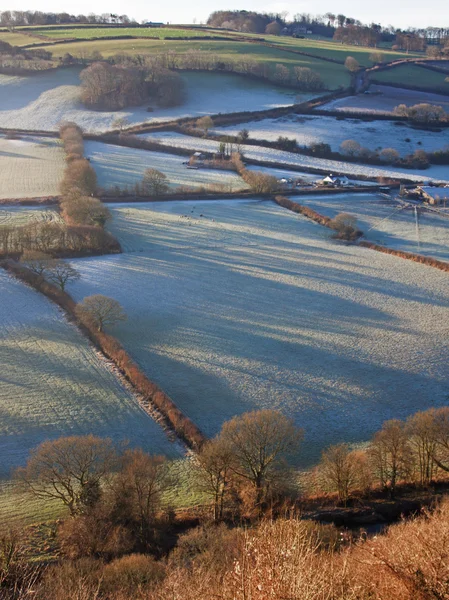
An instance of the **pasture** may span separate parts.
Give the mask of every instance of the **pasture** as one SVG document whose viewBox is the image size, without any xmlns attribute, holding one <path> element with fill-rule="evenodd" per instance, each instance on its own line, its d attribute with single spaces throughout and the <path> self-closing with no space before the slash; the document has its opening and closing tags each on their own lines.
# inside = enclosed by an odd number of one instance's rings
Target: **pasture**
<svg viewBox="0 0 449 600">
<path fill-rule="evenodd" d="M 251 109 L 260 110 L 293 104 L 298 97 L 300 101 L 311 99 L 312 95 L 302 94 L 298 96 L 294 91 L 255 81 L 237 75 L 210 73 L 182 73 L 186 89 L 186 101 L 180 106 L 162 109 L 152 106 L 152 112 L 148 112 L 149 103 L 139 107 L 132 107 L 117 112 L 97 111 L 86 109 L 79 100 L 80 89 L 79 68 L 66 68 L 43 74 L 26 77 L 13 77 L 0 75 L 0 127 L 28 129 L 57 130 L 61 121 L 74 121 L 87 132 L 99 132 L 114 128 L 114 121 L 120 117 L 126 117 L 131 124 L 165 121 L 188 116 L 199 117 L 209 114 L 234 112 Z"/>
<path fill-rule="evenodd" d="M 181 186 L 197 188 L 203 187 L 211 191 L 238 191 L 248 187 L 236 172 L 201 168 L 197 170 L 189 169 L 184 163 L 189 157 L 124 147 L 92 141 L 88 141 L 85 145 L 86 156 L 88 156 L 97 174 L 98 185 L 105 189 L 110 189 L 116 186 L 123 188 L 130 188 L 135 184 L 141 182 L 146 169 L 153 168 L 165 174 L 172 190 Z"/>
<path fill-rule="evenodd" d="M 321 214 L 333 218 L 339 213 L 348 213 L 354 215 L 357 219 L 357 225 L 364 233 L 364 239 L 399 250 L 426 255 L 444 261 L 449 261 L 449 211 L 443 216 L 422 208 L 418 209 L 417 228 L 414 208 L 403 208 L 397 202 L 380 197 L 373 194 L 343 194 L 338 195 L 308 196 L 300 196 L 297 201 L 314 209 Z"/>
<path fill-rule="evenodd" d="M 119 53 L 138 54 L 165 52 L 183 53 L 193 50 L 201 50 L 227 61 L 249 60 L 261 62 L 271 70 L 275 68 L 276 64 L 282 64 L 291 69 L 295 66 L 308 67 L 317 72 L 322 76 L 325 86 L 330 89 L 335 89 L 340 86 L 347 87 L 350 82 L 349 73 L 343 65 L 333 64 L 315 57 L 304 56 L 285 51 L 281 48 L 274 48 L 258 43 L 252 43 L 234 40 L 196 40 L 188 41 L 170 40 L 132 39 L 116 40 L 86 40 L 58 45 L 45 45 L 41 47 L 52 52 L 54 58 L 61 57 L 67 52 L 75 56 L 81 56 L 97 51 L 106 57 Z"/>
<path fill-rule="evenodd" d="M 312 116 L 306 116 L 293 114 L 275 119 L 266 119 L 225 127 L 214 128 L 214 132 L 223 135 L 236 135 L 244 128 L 248 130 L 251 138 L 272 141 L 276 141 L 281 136 L 296 139 L 299 146 L 308 146 L 319 143 L 328 143 L 333 151 L 338 151 L 342 142 L 349 139 L 356 140 L 363 146 L 373 150 L 381 148 L 394 148 L 402 155 L 410 154 L 419 149 L 429 152 L 449 146 L 449 129 L 443 129 L 438 132 L 414 129 L 401 122 L 385 121 L 372 122 L 355 119 L 338 120 L 334 117 Z"/>
<path fill-rule="evenodd" d="M 442 182 L 449 182 L 449 169 L 445 166 L 434 165 L 424 170 L 412 170 L 394 167 L 387 167 L 367 165 L 318 158 L 260 146 L 246 145 L 241 145 L 240 149 L 246 158 L 267 163 L 276 163 L 286 169 L 292 168 L 300 170 L 311 169 L 327 174 L 332 173 L 340 173 L 352 178 L 359 176 L 375 179 L 379 177 L 402 178 L 417 182 L 429 181 Z M 140 135 L 145 139 L 158 141 L 160 143 L 198 151 L 216 152 L 218 147 L 218 141 L 203 139 L 172 132 L 155 132 Z"/>
<path fill-rule="evenodd" d="M 64 39 L 76 39 L 87 40 L 95 38 L 127 36 L 133 36 L 139 38 L 151 38 L 164 39 L 168 37 L 181 37 L 186 38 L 212 36 L 232 37 L 232 34 L 228 36 L 226 31 L 179 28 L 125 27 L 92 26 L 87 28 L 81 27 L 33 27 L 32 32 L 57 40 Z"/>
<path fill-rule="evenodd" d="M 343 112 L 349 111 L 352 112 L 388 114 L 393 112 L 395 107 L 400 104 L 404 104 L 410 106 L 421 103 L 428 103 L 444 107 L 446 112 L 449 112 L 449 97 L 443 95 L 400 88 L 384 85 L 371 85 L 369 89 L 370 94 L 361 94 L 354 96 L 350 96 L 332 101 L 322 106 L 322 110 L 337 110 Z"/>
<path fill-rule="evenodd" d="M 7 479 L 12 468 L 24 464 L 30 450 L 44 440 L 66 435 L 81 435 L 90 433 L 111 438 L 118 443 L 128 440 L 132 446 L 139 446 L 151 452 L 176 455 L 178 446 L 171 443 L 162 428 L 141 409 L 131 391 L 122 384 L 111 367 L 89 344 L 79 331 L 65 320 L 61 312 L 44 297 L 0 270 L 0 285 L 2 292 L 2 301 L 0 305 L 0 362 L 2 366 L 0 393 L 0 454 L 2 458 L 0 466 L 0 479 Z"/>
<path fill-rule="evenodd" d="M 265 35 L 264 38 L 271 43 L 287 48 L 307 52 L 321 58 L 327 58 L 340 61 L 343 64 L 348 56 L 352 56 L 358 61 L 360 65 L 368 67 L 374 64 L 369 57 L 374 53 L 382 53 L 384 62 L 390 62 L 401 58 L 424 57 L 423 53 L 413 52 L 407 54 L 401 51 L 392 51 L 391 48 L 376 48 L 342 44 L 329 39 L 316 39 L 309 37 L 303 39 L 286 36 L 269 36 Z"/>
<path fill-rule="evenodd" d="M 449 94 L 449 82 L 445 82 L 446 74 L 413 65 L 402 65 L 391 69 L 371 73 L 370 78 L 375 81 L 387 85 L 391 83 L 405 87 L 410 86 L 414 87 L 427 88 L 432 91 Z"/>
<path fill-rule="evenodd" d="M 9 140 L 0 135 L 0 199 L 18 199 L 51 196 L 59 194 L 59 185 L 65 166 L 63 152 L 57 140 L 50 138 L 33 138 L 25 136 L 21 139 Z"/>
<path fill-rule="evenodd" d="M 297 464 L 303 468 L 314 464 L 324 446 L 343 441 L 354 443 L 366 441 L 385 419 L 402 418 L 424 407 L 446 405 L 449 386 L 446 357 L 449 347 L 449 301 L 447 274 L 421 265 L 331 240 L 329 231 L 268 201 L 215 201 L 113 206 L 113 231 L 125 249 L 124 255 L 73 260 L 83 277 L 72 289 L 76 298 L 99 292 L 118 298 L 128 313 L 128 322 L 117 327 L 116 335 L 142 368 L 168 392 L 181 409 L 209 435 L 216 434 L 224 421 L 239 413 L 260 408 L 281 409 L 305 429 L 306 437 Z"/>
</svg>

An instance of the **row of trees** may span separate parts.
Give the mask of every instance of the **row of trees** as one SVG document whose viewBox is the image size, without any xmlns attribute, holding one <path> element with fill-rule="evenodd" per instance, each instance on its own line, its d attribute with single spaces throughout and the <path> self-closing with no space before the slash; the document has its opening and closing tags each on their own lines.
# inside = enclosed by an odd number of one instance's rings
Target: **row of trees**
<svg viewBox="0 0 449 600">
<path fill-rule="evenodd" d="M 85 15 L 73 15 L 66 12 L 56 13 L 48 13 L 40 11 L 35 11 L 5 10 L 0 12 L 0 26 L 7 27 L 13 29 L 14 27 L 30 25 L 43 25 L 66 24 L 78 23 L 93 24 L 129 24 L 136 23 L 126 15 L 121 15 L 106 13 L 99 15 L 92 13 Z"/>
<path fill-rule="evenodd" d="M 227 514 L 259 514 L 264 508 L 284 498 L 297 496 L 297 485 L 292 477 L 292 466 L 297 458 L 304 432 L 282 413 L 272 410 L 259 410 L 238 416 L 225 423 L 217 437 L 203 443 L 190 463 L 192 483 L 210 500 L 214 520 L 221 520 Z M 169 477 L 169 463 L 160 457 L 152 457 L 140 451 L 118 451 L 111 441 L 89 436 L 46 441 L 32 452 L 26 466 L 17 470 L 17 479 L 36 497 L 59 500 L 67 507 L 72 517 L 86 514 L 104 500 L 111 510 L 110 489 L 115 499 L 111 502 L 117 510 L 117 481 L 120 489 L 120 505 L 129 497 L 121 475 L 125 472 L 127 485 L 143 487 L 134 500 L 140 502 L 138 513 L 145 523 L 140 523 L 140 532 L 149 530 L 151 520 L 163 509 L 163 494 L 178 483 Z M 395 420 L 386 421 L 364 450 L 352 450 L 346 442 L 331 446 L 323 451 L 321 460 L 314 472 L 315 490 L 335 492 L 341 502 L 346 503 L 351 493 L 356 491 L 368 494 L 373 487 L 381 487 L 393 498 L 399 484 L 407 481 L 425 487 L 449 471 L 449 407 L 417 412 L 405 421 Z M 110 323 L 126 318 L 112 300 L 108 304 L 103 297 L 94 297 L 79 307 L 93 316 L 101 314 Z"/>
<path fill-rule="evenodd" d="M 274 68 L 268 63 L 254 60 L 243 55 L 236 58 L 225 58 L 221 55 L 197 49 L 190 49 L 185 52 L 177 52 L 171 51 L 149 55 L 125 56 L 117 55 L 108 59 L 117 64 L 148 65 L 144 68 L 153 73 L 181 70 L 201 70 L 243 74 L 294 87 L 302 91 L 320 91 L 325 87 L 320 74 L 307 67 L 295 67 L 291 69 L 281 64 L 276 64 Z M 155 76 L 155 85 L 159 85 Z"/>
<path fill-rule="evenodd" d="M 323 452 L 321 462 L 316 471 L 316 482 L 321 489 L 337 492 L 340 501 L 346 502 L 353 490 L 361 490 L 366 493 L 374 486 L 379 485 L 386 490 L 394 497 L 398 484 L 402 482 L 411 482 L 425 487 L 439 477 L 449 472 L 449 408 L 444 407 L 416 413 L 405 421 L 391 420 L 384 423 L 381 430 L 374 435 L 367 449 L 363 451 L 351 451 L 347 444 L 339 444 L 331 447 Z"/>
</svg>

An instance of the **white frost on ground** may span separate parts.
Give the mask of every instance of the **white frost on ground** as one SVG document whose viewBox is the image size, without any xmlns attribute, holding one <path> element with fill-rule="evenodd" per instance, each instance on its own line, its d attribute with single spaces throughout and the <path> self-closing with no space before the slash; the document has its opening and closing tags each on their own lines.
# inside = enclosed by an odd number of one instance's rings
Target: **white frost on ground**
<svg viewBox="0 0 449 600">
<path fill-rule="evenodd" d="M 187 98 L 185 103 L 178 107 L 162 109 L 156 107 L 152 113 L 147 111 L 150 102 L 141 107 L 135 107 L 115 112 L 102 112 L 85 109 L 79 100 L 79 69 L 62 69 L 53 73 L 36 75 L 28 77 L 13 77 L 0 75 L 0 127 L 27 129 L 56 130 L 62 121 L 74 121 L 88 132 L 98 132 L 113 129 L 113 122 L 120 117 L 126 117 L 131 124 L 172 120 L 186 116 L 199 117 L 209 114 L 260 110 L 293 104 L 298 96 L 296 92 L 274 86 L 253 81 L 236 75 L 208 73 L 186 73 L 181 75 L 186 83 Z M 303 94 L 300 101 L 305 101 L 314 96 Z"/>
<path fill-rule="evenodd" d="M 45 440 L 67 435 L 93 434 L 111 438 L 118 443 L 128 439 L 132 446 L 138 446 L 155 453 L 177 454 L 176 447 L 168 439 L 165 433 L 139 406 L 129 390 L 124 388 L 117 378 L 74 326 L 68 324 L 58 309 L 42 296 L 0 270 L 1 301 L 0 306 L 0 363 L 2 367 L 0 377 L 0 478 L 8 477 L 10 468 L 24 464 L 30 450 Z"/>
<path fill-rule="evenodd" d="M 338 151 L 343 140 L 354 139 L 363 146 L 373 150 L 390 147 L 394 148 L 402 155 L 413 153 L 418 148 L 429 152 L 449 146 L 449 128 L 436 132 L 414 129 L 401 122 L 383 121 L 368 122 L 355 119 L 338 119 L 334 117 L 293 115 L 268 120 L 254 121 L 226 127 L 213 128 L 215 133 L 222 135 L 237 135 L 244 127 L 248 130 L 251 138 L 276 141 L 279 136 L 284 136 L 296 139 L 299 146 L 308 146 L 318 143 L 326 143 L 330 145 L 333 151 Z"/>
<path fill-rule="evenodd" d="M 180 186 L 199 187 L 206 187 L 211 189 L 215 186 L 224 186 L 224 191 L 238 191 L 248 187 L 236 172 L 201 168 L 197 170 L 189 169 L 182 163 L 187 161 L 188 157 L 164 153 L 124 147 L 92 141 L 87 141 L 85 145 L 85 152 L 96 172 L 99 186 L 106 189 L 115 186 L 124 188 L 141 182 L 146 169 L 153 168 L 163 172 L 167 177 L 172 189 Z"/>
<path fill-rule="evenodd" d="M 34 138 L 26 136 L 19 140 L 9 140 L 0 135 L 0 199 L 14 199 L 40 197 L 57 195 L 59 191 L 59 186 L 65 166 L 63 151 L 58 141 L 51 138 Z"/>
<path fill-rule="evenodd" d="M 349 163 L 317 158 L 259 146 L 242 145 L 241 150 L 247 158 L 262 161 L 280 163 L 286 166 L 293 166 L 319 169 L 327 173 L 342 173 L 351 176 L 361 175 L 373 178 L 380 177 L 403 178 L 418 182 L 428 181 L 441 182 L 449 182 L 449 166 L 432 166 L 425 170 L 412 170 L 393 167 L 382 167 Z M 156 141 L 163 144 L 199 151 L 218 152 L 219 142 L 185 135 L 173 132 L 154 132 L 138 136 L 146 139 Z"/>
<path fill-rule="evenodd" d="M 245 411 L 262 408 L 281 409 L 305 429 L 306 437 L 298 464 L 307 466 L 317 459 L 322 448 L 334 442 L 364 442 L 387 418 L 403 418 L 426 407 L 446 405 L 449 389 L 447 358 L 449 350 L 449 295 L 446 273 L 414 263 L 353 246 L 345 246 L 329 239 L 329 231 L 268 201 L 201 201 L 113 206 L 113 230 L 127 251 L 123 255 L 73 260 L 83 277 L 73 288 L 76 299 L 95 292 L 112 296 L 124 305 L 129 320 L 117 328 L 117 336 L 143 369 L 167 391 L 177 404 L 209 435 L 215 435 L 225 420 Z"/>
<path fill-rule="evenodd" d="M 449 96 L 424 92 L 421 92 L 408 89 L 382 85 L 370 85 L 369 92 L 380 92 L 380 94 L 361 94 L 331 101 L 320 108 L 324 110 L 338 110 L 343 112 L 348 111 L 368 112 L 386 114 L 391 113 L 397 105 L 402 104 L 409 106 L 421 103 L 428 103 L 442 106 L 449 113 Z"/>
<path fill-rule="evenodd" d="M 60 216 L 55 207 L 28 206 L 30 207 L 14 206 L 0 206 L 0 226 L 6 225 L 9 226 L 21 226 L 35 221 L 58 222 L 62 221 Z"/>
<path fill-rule="evenodd" d="M 309 206 L 324 215 L 333 218 L 339 213 L 350 213 L 358 218 L 357 226 L 364 232 L 364 239 L 382 245 L 401 250 L 429 256 L 444 261 L 449 261 L 449 210 L 440 209 L 446 216 L 439 215 L 423 208 L 418 209 L 418 230 L 416 224 L 414 208 L 404 208 L 397 202 L 372 194 L 340 194 L 336 195 L 301 196 L 296 199 L 303 205 Z M 295 201 L 295 196 L 290 198 Z"/>
</svg>

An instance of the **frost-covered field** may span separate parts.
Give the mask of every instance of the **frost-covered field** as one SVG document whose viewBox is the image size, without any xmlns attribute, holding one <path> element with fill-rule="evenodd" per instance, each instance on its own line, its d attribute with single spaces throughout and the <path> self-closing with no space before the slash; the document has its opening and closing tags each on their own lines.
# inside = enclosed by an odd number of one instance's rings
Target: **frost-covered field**
<svg viewBox="0 0 449 600">
<path fill-rule="evenodd" d="M 57 140 L 49 138 L 37 138 L 25 137 L 19 140 L 8 140 L 0 135 L 0 199 L 14 199 L 38 197 L 57 195 L 60 181 L 62 177 L 65 165 L 63 152 Z M 0 96 L 0 104 L 2 101 L 2 96 Z"/>
<path fill-rule="evenodd" d="M 178 404 L 209 436 L 215 434 L 226 419 L 245 411 L 264 407 L 282 409 L 307 431 L 300 465 L 310 465 L 324 446 L 344 440 L 355 442 L 367 440 L 386 418 L 405 417 L 419 409 L 446 404 L 449 391 L 447 360 L 449 348 L 449 297 L 447 273 L 355 246 L 340 245 L 329 239 L 329 231 L 268 201 L 218 201 L 113 206 L 113 233 L 118 236 L 126 251 L 123 255 L 74 260 L 83 277 L 73 288 L 75 298 L 98 292 L 115 297 L 125 306 L 129 320 L 117 328 L 117 336 L 149 375 L 162 385 Z"/>
<path fill-rule="evenodd" d="M 384 113 L 391 113 L 397 105 L 402 104 L 409 106 L 421 103 L 428 103 L 442 106 L 449 113 L 449 97 L 443 95 L 417 91 L 381 85 L 370 85 L 369 92 L 380 92 L 380 95 L 372 94 L 361 94 L 332 101 L 321 107 L 323 110 L 356 111 L 361 112 Z"/>
<path fill-rule="evenodd" d="M 178 107 L 163 109 L 155 108 L 154 112 L 147 112 L 149 103 L 144 106 L 115 112 L 102 112 L 85 109 L 79 100 L 79 69 L 59 69 L 53 73 L 23 77 L 0 75 L 0 127 L 16 128 L 36 130 L 56 130 L 62 121 L 74 121 L 88 132 L 97 132 L 112 129 L 114 121 L 120 117 L 126 117 L 131 124 L 171 120 L 187 116 L 201 116 L 220 112 L 225 113 L 249 110 L 260 110 L 293 104 L 298 95 L 294 92 L 267 84 L 263 84 L 234 75 L 207 73 L 187 73 L 181 75 L 186 83 L 187 98 L 185 103 Z M 305 101 L 313 96 L 303 94 L 300 100 Z"/>
<path fill-rule="evenodd" d="M 2 367 L 0 378 L 0 479 L 8 476 L 10 469 L 24 463 L 30 450 L 44 440 L 66 435 L 80 435 L 90 433 L 111 438 L 117 442 L 128 439 L 131 444 L 158 453 L 176 454 L 176 449 L 161 428 L 139 406 L 129 390 L 124 388 L 104 360 L 99 357 L 76 328 L 66 322 L 58 309 L 42 296 L 0 270 L 1 301 L 0 306 L 0 363 Z"/>
<path fill-rule="evenodd" d="M 18 226 L 27 224 L 34 221 L 39 221 L 54 222 L 62 220 L 56 209 L 52 207 L 29 207 L 25 208 L 18 206 L 10 206 L 2 207 L 0 206 L 0 226 L 6 225 L 11 226 Z"/>
<path fill-rule="evenodd" d="M 154 168 L 164 173 L 167 177 L 171 187 L 175 188 L 180 186 L 203 187 L 211 188 L 215 186 L 224 186 L 226 191 L 235 191 L 246 189 L 247 185 L 235 172 L 207 169 L 189 169 L 183 164 L 189 157 L 124 147 L 98 142 L 90 141 L 85 143 L 86 156 L 88 156 L 97 174 L 98 184 L 105 189 L 117 186 L 124 188 L 141 182 L 146 169 Z"/>
<path fill-rule="evenodd" d="M 406 178 L 413 181 L 420 182 L 424 181 L 449 182 L 449 166 L 432 166 L 428 169 L 415 171 L 393 167 L 381 167 L 342 162 L 317 158 L 259 146 L 242 145 L 241 150 L 247 158 L 254 160 L 284 164 L 287 170 L 289 166 L 318 169 L 325 173 L 342 173 L 351 176 L 361 175 L 374 178 L 379 177 Z M 198 138 L 173 132 L 154 132 L 146 134 L 140 134 L 142 138 L 156 141 L 160 143 L 198 151 L 218 152 L 219 142 Z"/>
<path fill-rule="evenodd" d="M 416 225 L 415 211 L 411 208 L 405 209 L 393 200 L 387 200 L 379 195 L 371 194 L 339 194 L 337 195 L 303 196 L 297 198 L 301 204 L 312 207 L 320 213 L 332 218 L 339 213 L 350 213 L 358 218 L 358 227 L 365 233 L 364 238 L 371 242 L 401 250 L 430 256 L 445 261 L 449 261 L 449 208 L 445 217 L 424 209 L 418 209 L 418 231 Z"/>
<path fill-rule="evenodd" d="M 443 129 L 439 132 L 433 132 L 413 129 L 401 122 L 379 121 L 369 122 L 352 119 L 338 120 L 334 117 L 312 116 L 305 116 L 292 114 L 276 119 L 268 119 L 213 129 L 219 134 L 226 135 L 237 135 L 244 127 L 248 130 L 251 138 L 276 141 L 279 136 L 295 138 L 300 146 L 309 146 L 316 143 L 326 143 L 330 145 L 333 151 L 338 151 L 341 143 L 348 139 L 354 139 L 362 145 L 371 149 L 393 147 L 403 155 L 411 153 L 418 149 L 433 151 L 449 145 L 449 129 Z"/>
</svg>

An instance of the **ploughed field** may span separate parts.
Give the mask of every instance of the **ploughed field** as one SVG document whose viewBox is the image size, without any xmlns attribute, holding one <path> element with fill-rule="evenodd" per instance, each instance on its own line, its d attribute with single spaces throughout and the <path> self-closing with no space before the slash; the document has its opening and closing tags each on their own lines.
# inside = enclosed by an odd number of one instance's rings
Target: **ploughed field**
<svg viewBox="0 0 449 600">
<path fill-rule="evenodd" d="M 204 188 L 211 191 L 223 191 L 228 192 L 248 189 L 247 185 L 236 172 L 206 168 L 188 169 L 186 163 L 190 157 L 124 147 L 92 141 L 85 143 L 86 155 L 97 173 L 98 185 L 103 188 L 112 190 L 116 186 L 122 189 L 130 189 L 137 183 L 141 183 L 145 170 L 152 168 L 160 171 L 165 174 L 171 189 L 175 190 L 180 187 L 199 188 Z"/>
<path fill-rule="evenodd" d="M 58 140 L 47 138 L 32 138 L 26 136 L 20 139 L 9 140 L 0 135 L 0 200 L 5 199 L 18 199 L 51 196 L 57 195 L 60 182 L 65 166 L 64 155 Z"/>
<path fill-rule="evenodd" d="M 365 240 L 399 250 L 425 255 L 444 261 L 449 261 L 449 209 L 438 208 L 439 213 L 422 207 L 417 208 L 418 212 L 417 217 L 413 207 L 405 207 L 392 199 L 387 199 L 375 194 L 342 194 L 335 195 L 301 196 L 296 199 L 301 204 L 312 208 L 321 214 L 333 218 L 340 213 L 347 213 L 357 217 L 357 227 L 363 231 Z"/>
<path fill-rule="evenodd" d="M 172 120 L 187 116 L 200 117 L 210 114 L 269 109 L 293 104 L 296 100 L 306 101 L 315 95 L 299 94 L 295 91 L 256 81 L 237 75 L 209 73 L 182 73 L 181 77 L 185 80 L 186 100 L 182 105 L 171 108 L 158 108 L 149 102 L 140 107 L 133 107 L 114 112 L 96 111 L 85 108 L 80 101 L 80 68 L 67 68 L 28 77 L 0 75 L 0 127 L 35 130 L 56 131 L 62 121 L 74 121 L 87 132 L 100 132 L 113 129 L 115 120 L 124 116 L 131 124 Z"/>
<path fill-rule="evenodd" d="M 111 438 L 118 443 L 128 440 L 132 446 L 139 446 L 153 453 L 177 454 L 176 449 L 160 426 L 142 410 L 130 391 L 119 380 L 109 364 L 97 354 L 79 331 L 65 320 L 61 312 L 43 296 L 0 270 L 0 286 L 2 298 L 0 305 L 0 363 L 2 367 L 0 391 L 0 480 L 8 477 L 12 468 L 24 464 L 30 450 L 46 439 L 70 435 L 94 434 Z"/>
<path fill-rule="evenodd" d="M 139 364 L 208 435 L 216 434 L 225 420 L 245 411 L 263 408 L 280 409 L 306 430 L 306 440 L 297 462 L 301 467 L 313 464 L 324 447 L 340 441 L 363 442 L 388 418 L 401 418 L 426 407 L 446 404 L 449 391 L 447 356 L 449 344 L 449 295 L 446 273 L 411 262 L 330 240 L 330 231 L 269 201 L 200 201 L 111 206 L 114 218 L 111 229 L 123 245 L 124 254 L 72 261 L 83 277 L 71 290 L 77 300 L 95 292 L 112 296 L 123 304 L 129 320 L 116 328 L 116 335 Z"/>
</svg>

